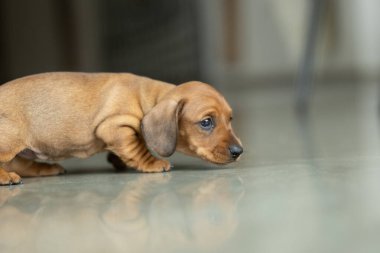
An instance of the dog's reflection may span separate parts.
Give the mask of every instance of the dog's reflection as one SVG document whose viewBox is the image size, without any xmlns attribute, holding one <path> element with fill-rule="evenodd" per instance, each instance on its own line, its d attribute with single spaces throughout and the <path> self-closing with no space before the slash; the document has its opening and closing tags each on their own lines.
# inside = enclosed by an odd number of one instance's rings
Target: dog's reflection
<svg viewBox="0 0 380 253">
<path fill-rule="evenodd" d="M 2 225 L 0 229 L 0 249 L 30 252 L 36 251 L 49 252 L 123 252 L 160 251 L 169 252 L 184 249 L 215 249 L 233 234 L 238 224 L 237 208 L 238 202 L 244 194 L 243 184 L 240 178 L 214 177 L 200 180 L 177 178 L 171 174 L 140 174 L 133 180 L 127 182 L 112 201 L 108 203 L 111 192 L 94 190 L 72 195 L 76 191 L 63 193 L 57 192 L 54 198 L 41 195 L 37 197 L 33 194 L 30 208 L 17 202 L 17 198 L 24 196 L 22 189 L 16 193 L 6 188 L 0 188 L 3 197 L 0 209 L 0 218 Z"/>
</svg>

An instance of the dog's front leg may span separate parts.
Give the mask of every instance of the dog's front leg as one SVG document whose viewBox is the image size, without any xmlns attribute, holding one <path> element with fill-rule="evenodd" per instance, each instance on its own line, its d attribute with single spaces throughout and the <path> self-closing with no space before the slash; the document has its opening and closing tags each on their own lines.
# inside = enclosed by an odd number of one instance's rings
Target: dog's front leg
<svg viewBox="0 0 380 253">
<path fill-rule="evenodd" d="M 129 167 L 135 168 L 137 170 L 143 172 L 159 172 L 168 171 L 172 168 L 170 162 L 165 160 L 159 159 L 153 156 L 147 148 L 144 141 L 141 136 L 140 131 L 139 133 L 140 120 L 132 116 L 118 115 L 119 116 L 114 116 L 104 121 L 99 126 L 96 133 L 98 137 L 104 141 L 106 145 L 106 149 L 114 153 Z"/>
</svg>

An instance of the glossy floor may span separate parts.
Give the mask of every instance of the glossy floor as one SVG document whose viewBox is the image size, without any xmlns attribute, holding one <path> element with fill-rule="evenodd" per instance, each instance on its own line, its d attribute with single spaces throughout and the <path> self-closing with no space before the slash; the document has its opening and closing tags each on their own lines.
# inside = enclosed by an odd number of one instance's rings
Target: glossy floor
<svg viewBox="0 0 380 253">
<path fill-rule="evenodd" d="M 34 178 L 24 179 L 24 185 L 0 188 L 0 252 L 266 252 L 294 253 L 299 252 L 380 252 L 380 136 L 378 88 L 376 83 L 344 84 L 318 85 L 308 114 L 295 114 L 293 90 L 289 88 L 255 88 L 226 93 L 235 110 L 235 127 L 245 145 L 245 154 L 238 163 L 225 167 L 210 166 L 197 160 L 181 156 L 174 157 L 175 168 L 172 172 L 162 174 L 114 173 L 101 155 L 88 161 L 73 160 L 64 163 L 69 173 L 58 177 Z"/>
</svg>

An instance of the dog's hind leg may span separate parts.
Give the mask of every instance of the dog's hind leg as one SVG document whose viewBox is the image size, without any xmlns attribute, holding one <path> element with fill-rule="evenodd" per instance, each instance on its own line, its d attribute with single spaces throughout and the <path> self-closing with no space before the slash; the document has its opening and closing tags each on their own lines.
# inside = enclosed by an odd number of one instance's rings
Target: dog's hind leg
<svg viewBox="0 0 380 253">
<path fill-rule="evenodd" d="M 64 168 L 58 164 L 52 164 L 40 162 L 23 158 L 19 156 L 16 156 L 15 158 L 8 163 L 7 162 L 4 166 L 6 170 L 15 172 L 21 176 L 25 177 L 48 176 L 52 176 L 62 174 L 65 172 Z"/>
<path fill-rule="evenodd" d="M 21 177 L 13 171 L 5 168 L 6 165 L 13 160 L 18 153 L 25 148 L 23 141 L 21 132 L 14 123 L 6 118 L 0 114 L 0 185 L 18 184 L 21 183 Z"/>
<path fill-rule="evenodd" d="M 17 184 L 21 183 L 21 176 L 31 177 L 32 176 L 45 176 L 56 175 L 64 173 L 64 169 L 58 164 L 53 164 L 41 163 L 23 158 L 16 155 L 27 147 L 24 143 L 25 137 L 23 133 L 14 122 L 0 115 L 0 185 L 4 185 Z"/>
<path fill-rule="evenodd" d="M 19 128 L 16 120 L 9 118 L 0 112 L 0 185 L 4 185 L 17 184 L 21 183 L 21 176 L 31 175 L 34 171 L 38 171 L 37 166 L 33 166 L 33 161 L 29 162 L 22 160 L 16 155 L 26 148 L 25 141 L 26 140 L 25 131 Z M 31 173 L 27 171 L 28 168 L 31 169 Z M 47 169 L 42 169 L 43 172 Z"/>
<path fill-rule="evenodd" d="M 6 155 L 0 153 L 0 158 L 4 159 L 2 160 L 0 160 L 0 186 L 2 185 L 6 185 L 17 184 L 21 183 L 21 178 L 16 172 L 7 169 L 8 167 L 7 165 L 12 161 L 6 161 L 9 160 L 4 158 L 10 158 L 10 155 L 6 156 Z"/>
<path fill-rule="evenodd" d="M 22 182 L 21 179 L 21 178 L 17 173 L 13 172 L 8 172 L 0 167 L 0 186 L 7 185 L 15 184 L 19 184 Z"/>
</svg>

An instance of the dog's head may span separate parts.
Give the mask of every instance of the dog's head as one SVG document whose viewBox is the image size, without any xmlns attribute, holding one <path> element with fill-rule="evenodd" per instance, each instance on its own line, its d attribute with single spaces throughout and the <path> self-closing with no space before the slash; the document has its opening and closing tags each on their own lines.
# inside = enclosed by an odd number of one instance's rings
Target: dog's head
<svg viewBox="0 0 380 253">
<path fill-rule="evenodd" d="M 141 127 L 144 139 L 148 148 L 162 156 L 166 157 L 171 155 L 177 150 L 186 154 L 196 156 L 213 163 L 224 164 L 232 162 L 238 159 L 242 153 L 243 149 L 240 141 L 235 135 L 231 126 L 232 114 L 232 110 L 222 95 L 209 85 L 198 82 L 190 82 L 179 85 L 170 92 L 149 112 L 144 116 Z"/>
</svg>

